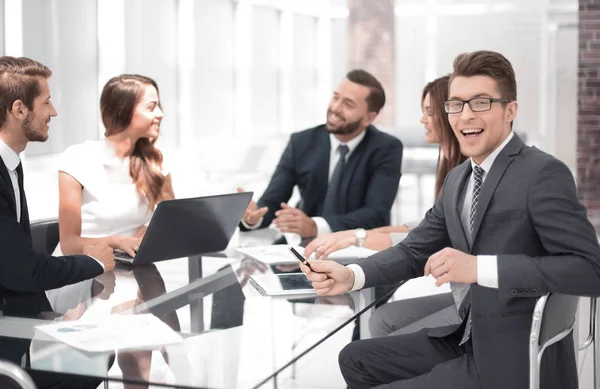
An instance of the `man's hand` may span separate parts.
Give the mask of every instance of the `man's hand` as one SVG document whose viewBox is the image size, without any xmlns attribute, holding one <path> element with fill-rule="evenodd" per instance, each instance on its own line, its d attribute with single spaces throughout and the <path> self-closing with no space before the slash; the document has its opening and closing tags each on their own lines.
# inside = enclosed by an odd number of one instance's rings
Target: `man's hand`
<svg viewBox="0 0 600 389">
<path fill-rule="evenodd" d="M 285 203 L 281 203 L 281 209 L 274 213 L 276 217 L 273 222 L 281 232 L 289 233 L 295 233 L 304 238 L 313 237 L 317 235 L 317 226 L 315 222 L 302 211 L 296 208 L 291 207 Z"/>
<path fill-rule="evenodd" d="M 477 257 L 472 255 L 467 254 L 452 248 L 447 247 L 429 257 L 424 270 L 426 276 L 430 274 L 436 279 L 436 286 L 440 286 L 450 281 L 469 284 L 477 282 Z"/>
<path fill-rule="evenodd" d="M 113 269 L 115 265 L 115 261 L 114 257 L 113 250 L 108 244 L 98 244 L 94 246 L 83 246 L 83 252 L 84 254 L 92 257 L 101 262 L 104 266 L 104 272 L 107 272 Z"/>
<path fill-rule="evenodd" d="M 253 226 L 260 222 L 261 218 L 267 213 L 268 209 L 266 206 L 259 209 L 256 203 L 252 200 L 251 200 L 244 214 L 243 219 L 248 226 Z M 238 186 L 237 191 L 239 193 L 244 192 L 244 189 Z"/>
<path fill-rule="evenodd" d="M 350 291 L 354 284 L 354 272 L 346 267 L 336 262 L 330 261 L 318 261 L 309 261 L 312 268 L 312 272 L 306 265 L 301 264 L 300 269 L 305 273 L 307 278 L 311 281 L 314 288 L 319 296 L 329 296 L 338 295 Z"/>
<path fill-rule="evenodd" d="M 309 243 L 306 247 L 304 253 L 304 257 L 307 258 L 314 253 L 316 259 L 326 259 L 330 254 L 334 252 L 356 244 L 356 237 L 353 230 L 349 230 L 347 231 L 342 231 L 326 234 L 318 237 Z"/>
</svg>

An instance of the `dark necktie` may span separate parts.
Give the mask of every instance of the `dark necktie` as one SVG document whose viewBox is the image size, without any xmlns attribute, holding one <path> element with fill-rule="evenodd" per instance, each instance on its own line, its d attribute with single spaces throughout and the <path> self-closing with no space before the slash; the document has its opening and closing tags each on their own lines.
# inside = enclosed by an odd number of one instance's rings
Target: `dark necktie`
<svg viewBox="0 0 600 389">
<path fill-rule="evenodd" d="M 476 165 L 473 172 L 474 179 L 474 183 L 472 200 L 470 212 L 469 217 L 469 224 L 471 235 L 473 234 L 473 230 L 475 217 L 478 205 L 478 198 L 482 185 L 484 170 L 480 167 Z M 468 341 L 470 337 L 471 333 L 472 326 L 471 319 L 471 309 L 469 309 L 469 313 L 466 324 L 464 333 L 459 345 L 462 345 Z"/>
<path fill-rule="evenodd" d="M 339 214 L 337 207 L 339 200 L 340 187 L 344 172 L 344 168 L 346 163 L 345 159 L 349 151 L 348 146 L 342 144 L 338 146 L 339 158 L 329 182 L 327 192 L 325 197 L 322 216 Z"/>
<path fill-rule="evenodd" d="M 28 211 L 26 198 L 24 189 L 23 168 L 20 162 L 16 169 L 17 174 L 18 178 L 18 183 L 19 189 L 21 214 L 20 217 L 20 223 L 25 229 L 29 236 L 30 234 L 30 224 Z"/>
</svg>

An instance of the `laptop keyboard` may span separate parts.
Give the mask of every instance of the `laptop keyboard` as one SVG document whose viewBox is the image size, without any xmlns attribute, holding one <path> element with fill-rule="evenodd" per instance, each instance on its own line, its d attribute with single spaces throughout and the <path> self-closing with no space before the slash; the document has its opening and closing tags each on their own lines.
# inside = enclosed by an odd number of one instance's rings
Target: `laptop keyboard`
<svg viewBox="0 0 600 389">
<path fill-rule="evenodd" d="M 123 262 L 132 263 L 134 259 L 135 258 L 126 253 L 118 250 L 114 250 L 113 252 L 114 254 L 115 260 Z"/>
</svg>

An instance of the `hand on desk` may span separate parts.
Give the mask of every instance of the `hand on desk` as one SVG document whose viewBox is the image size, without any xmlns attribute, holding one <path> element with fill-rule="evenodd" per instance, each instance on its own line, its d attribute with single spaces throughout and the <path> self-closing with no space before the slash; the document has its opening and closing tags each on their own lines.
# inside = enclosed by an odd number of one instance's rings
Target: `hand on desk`
<svg viewBox="0 0 600 389">
<path fill-rule="evenodd" d="M 304 253 L 304 257 L 307 258 L 314 253 L 316 259 L 327 259 L 330 254 L 334 252 L 356 244 L 356 237 L 353 230 L 349 230 L 345 231 L 341 231 L 327 234 L 317 237 L 306 246 Z"/>
<path fill-rule="evenodd" d="M 263 207 L 258 210 L 257 204 L 252 200 L 251 200 L 244 214 L 243 219 L 248 226 L 253 226 L 260 222 L 260 221 L 268 211 L 268 207 Z M 238 193 L 244 192 L 244 189 L 238 186 L 237 191 Z"/>
<path fill-rule="evenodd" d="M 440 286 L 450 281 L 469 284 L 477 282 L 477 257 L 472 255 L 467 254 L 455 249 L 447 247 L 429 257 L 424 269 L 425 276 L 431 274 L 436 280 L 436 286 Z"/>
<path fill-rule="evenodd" d="M 281 203 L 281 209 L 274 213 L 276 217 L 273 222 L 282 233 L 295 233 L 299 235 L 303 238 L 309 238 L 317 235 L 317 226 L 315 222 L 302 211 L 296 208 L 292 207 L 285 203 Z"/>
<path fill-rule="evenodd" d="M 84 254 L 92 257 L 101 262 L 104 266 L 104 272 L 107 272 L 113 269 L 115 265 L 115 261 L 113 252 L 113 248 L 106 244 L 102 243 L 94 246 L 83 246 L 83 252 Z"/>
<path fill-rule="evenodd" d="M 301 270 L 312 283 L 319 296 L 331 296 L 341 294 L 350 291 L 354 284 L 354 272 L 345 266 L 333 261 L 327 261 L 318 260 L 314 261 L 309 261 L 313 271 L 303 264 L 300 265 Z"/>
</svg>

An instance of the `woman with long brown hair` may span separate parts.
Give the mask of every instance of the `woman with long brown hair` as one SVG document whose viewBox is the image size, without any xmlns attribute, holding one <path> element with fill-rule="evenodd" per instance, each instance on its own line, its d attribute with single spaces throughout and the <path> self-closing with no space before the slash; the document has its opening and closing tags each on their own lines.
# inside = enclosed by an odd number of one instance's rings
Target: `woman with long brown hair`
<svg viewBox="0 0 600 389">
<path fill-rule="evenodd" d="M 81 252 L 84 246 L 105 242 L 114 249 L 120 250 L 134 256 L 156 205 L 162 200 L 174 197 L 170 175 L 162 167 L 163 155 L 155 146 L 163 116 L 160 104 L 158 88 L 154 80 L 143 76 L 126 74 L 110 79 L 104 87 L 101 95 L 100 104 L 102 121 L 106 129 L 105 139 L 87 142 L 69 147 L 65 152 L 62 164 L 59 170 L 59 210 L 60 248 L 63 253 L 73 254 Z"/>
<path fill-rule="evenodd" d="M 174 198 L 170 175 L 163 167 L 163 155 L 155 145 L 160 133 L 160 127 L 163 117 L 157 83 L 153 80 L 142 75 L 125 74 L 110 79 L 103 88 L 100 100 L 101 118 L 106 130 L 105 139 L 87 142 L 69 147 L 65 152 L 59 170 L 59 221 L 60 243 L 54 253 L 81 254 L 84 246 L 106 243 L 112 248 L 134 256 L 157 204 L 162 200 Z M 119 291 L 115 288 L 110 297 L 90 299 L 87 307 L 80 317 L 87 317 L 99 313 L 106 315 L 122 311 L 137 305 L 144 296 L 130 272 L 116 269 L 114 273 L 119 285 Z M 132 352 L 119 352 L 117 359 L 124 376 L 130 379 L 140 379 L 147 382 L 150 372 L 152 351 L 136 351 Z M 68 300 L 70 295 L 59 290 L 47 292 L 55 311 L 62 313 L 72 305 Z M 180 325 L 174 313 L 162 319 L 178 331 Z M 126 389 L 147 388 L 147 385 L 124 384 Z M 82 285 L 79 294 L 89 293 L 90 286 Z"/>
</svg>

